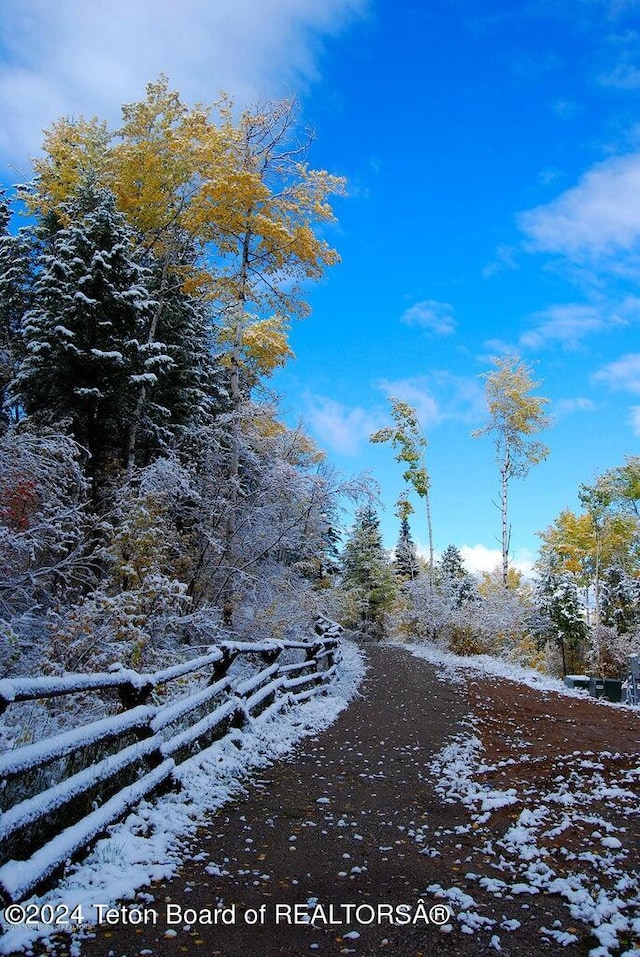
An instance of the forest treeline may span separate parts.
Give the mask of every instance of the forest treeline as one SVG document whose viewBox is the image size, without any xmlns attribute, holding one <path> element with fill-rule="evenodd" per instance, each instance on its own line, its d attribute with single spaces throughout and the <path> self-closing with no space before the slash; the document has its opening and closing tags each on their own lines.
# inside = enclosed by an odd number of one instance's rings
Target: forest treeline
<svg viewBox="0 0 640 957">
<path fill-rule="evenodd" d="M 413 512 L 404 493 L 398 501 L 399 537 L 392 555 L 384 550 L 376 510 L 368 504 L 360 508 L 344 549 L 341 580 L 343 621 L 376 636 L 390 634 L 403 640 L 426 640 L 461 655 L 488 654 L 555 675 L 588 673 L 608 677 L 627 677 L 629 656 L 640 652 L 640 456 L 628 456 L 622 465 L 603 472 L 592 485 L 582 485 L 579 490 L 580 512 L 564 509 L 551 525 L 539 533 L 542 542 L 533 578 L 524 577 L 514 566 L 498 565 L 493 571 L 474 576 L 465 567 L 461 551 L 451 544 L 434 563 L 418 555 L 408 519 Z"/>
<path fill-rule="evenodd" d="M 148 86 L 144 100 L 123 107 L 121 127 L 112 131 L 100 120 L 61 119 L 47 132 L 33 180 L 3 193 L 0 204 L 0 591 L 1 675 L 107 668 L 115 663 L 146 669 L 213 641 L 221 629 L 256 638 L 289 636 L 308 629 L 335 568 L 340 501 L 358 495 L 365 483 L 341 481 L 304 430 L 284 425 L 268 377 L 290 358 L 289 322 L 308 313 L 303 287 L 339 260 L 322 233 L 333 219 L 330 198 L 344 192 L 344 180 L 308 166 L 309 135 L 299 130 L 293 101 L 271 102 L 239 114 L 225 97 L 213 108 L 187 107 L 164 77 Z"/>
</svg>

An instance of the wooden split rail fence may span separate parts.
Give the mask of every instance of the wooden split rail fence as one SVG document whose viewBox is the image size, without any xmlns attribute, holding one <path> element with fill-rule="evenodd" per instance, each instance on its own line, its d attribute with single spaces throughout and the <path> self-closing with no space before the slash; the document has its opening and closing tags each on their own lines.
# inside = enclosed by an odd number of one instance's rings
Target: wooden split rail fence
<svg viewBox="0 0 640 957">
<path fill-rule="evenodd" d="M 53 880 L 68 861 L 78 857 L 102 832 L 148 795 L 180 785 L 180 765 L 226 735 L 240 743 L 242 726 L 259 714 L 301 702 L 326 687 L 336 671 L 336 653 L 341 627 L 327 618 L 316 619 L 316 637 L 308 641 L 224 642 L 210 648 L 207 654 L 148 675 L 115 667 L 111 672 L 0 680 L 0 713 L 17 702 L 83 693 L 117 692 L 121 709 L 118 713 L 0 754 L 0 900 L 16 903 Z M 150 702 L 167 684 L 197 673 L 205 677 L 205 686 L 161 705 Z M 244 668 L 230 669 L 236 659 L 243 660 Z M 300 659 L 279 663 L 284 651 L 286 659 Z"/>
</svg>

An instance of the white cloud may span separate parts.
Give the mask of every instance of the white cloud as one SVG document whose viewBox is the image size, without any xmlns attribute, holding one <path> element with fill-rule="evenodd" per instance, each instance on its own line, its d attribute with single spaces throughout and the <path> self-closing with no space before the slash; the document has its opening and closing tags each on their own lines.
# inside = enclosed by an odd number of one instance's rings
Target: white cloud
<svg viewBox="0 0 640 957">
<path fill-rule="evenodd" d="M 491 338 L 483 341 L 483 349 L 488 350 L 488 354 L 477 356 L 478 360 L 485 364 L 489 362 L 498 355 L 514 355 L 518 353 L 518 348 L 515 344 L 499 338 Z"/>
<path fill-rule="evenodd" d="M 632 406 L 630 410 L 630 422 L 634 435 L 640 437 L 640 406 Z"/>
<path fill-rule="evenodd" d="M 610 159 L 588 170 L 576 186 L 566 191 L 550 203 L 522 213 L 519 218 L 520 227 L 529 239 L 531 250 L 560 254 L 577 261 L 636 250 L 640 239 L 640 152 Z"/>
<path fill-rule="evenodd" d="M 4 161 L 23 162 L 40 146 L 41 131 L 60 115 L 95 115 L 117 122 L 121 103 L 142 97 L 145 84 L 164 72 L 187 101 L 213 102 L 222 88 L 237 97 L 240 103 L 285 95 L 318 78 L 322 36 L 334 34 L 363 12 L 368 0 L 233 0 L 115 0 L 103 5 L 93 0 L 5 0 L 0 7 L 0 34 L 4 38 L 0 69 L 0 110 L 4 119 L 0 131 L 0 156 Z"/>
<path fill-rule="evenodd" d="M 535 327 L 521 335 L 519 342 L 522 347 L 535 349 L 553 345 L 559 345 L 568 349 L 577 349 L 585 337 L 592 333 L 607 330 L 612 327 L 628 325 L 627 321 L 615 312 L 608 312 L 593 306 L 574 304 L 556 305 L 532 317 L 539 321 Z"/>
<path fill-rule="evenodd" d="M 414 408 L 423 430 L 427 431 L 431 428 L 439 424 L 442 419 L 442 414 L 439 404 L 432 394 L 426 380 L 419 378 L 413 379 L 408 379 L 392 381 L 382 380 L 376 386 L 388 397 L 396 397 L 406 402 Z"/>
<path fill-rule="evenodd" d="M 375 385 L 388 397 L 395 396 L 409 403 L 417 412 L 422 428 L 426 432 L 447 420 L 456 420 L 466 422 L 473 422 L 486 411 L 486 406 L 483 387 L 477 378 L 457 376 L 443 370 L 434 370 L 429 377 L 417 377 L 392 381 L 382 380 Z"/>
<path fill-rule="evenodd" d="M 489 263 L 483 268 L 482 273 L 483 278 L 490 278 L 508 270 L 514 270 L 518 268 L 516 257 L 516 251 L 514 247 L 506 244 L 501 244 L 496 248 L 494 260 Z"/>
<path fill-rule="evenodd" d="M 596 407 L 595 403 L 590 399 L 582 396 L 558 400 L 553 406 L 554 412 L 556 418 L 564 417 L 579 412 L 586 412 L 593 411 Z"/>
<path fill-rule="evenodd" d="M 475 422 L 478 417 L 486 414 L 486 401 L 484 385 L 480 381 L 478 377 L 468 377 L 458 376 L 442 371 L 436 371 L 433 376 L 442 389 L 446 391 L 447 400 L 444 411 L 444 418 L 455 419 L 467 422 Z"/>
<path fill-rule="evenodd" d="M 640 353 L 626 355 L 606 365 L 594 374 L 593 378 L 615 390 L 633 393 L 640 393 Z"/>
<path fill-rule="evenodd" d="M 370 434 L 380 427 L 381 421 L 371 413 L 359 407 L 350 408 L 330 398 L 316 395 L 307 396 L 308 408 L 306 417 L 315 435 L 334 452 L 349 456 L 358 454 L 362 444 L 368 441 Z"/>
<path fill-rule="evenodd" d="M 491 572 L 502 566 L 502 554 L 499 548 L 489 548 L 481 544 L 477 544 L 473 546 L 462 545 L 459 550 L 465 566 L 470 573 L 479 575 L 485 572 Z M 509 564 L 520 572 L 526 577 L 530 577 L 533 573 L 535 558 L 532 552 L 527 549 L 520 549 L 516 555 L 511 558 Z"/>
<path fill-rule="evenodd" d="M 635 66 L 623 63 L 618 65 L 610 72 L 601 76 L 600 81 L 603 85 L 626 90 L 635 90 L 640 89 L 640 70 Z"/>
<path fill-rule="evenodd" d="M 456 327 L 453 308 L 450 304 L 433 300 L 422 300 L 407 309 L 400 320 L 409 325 L 414 325 L 438 335 L 448 335 L 453 333 Z"/>
</svg>

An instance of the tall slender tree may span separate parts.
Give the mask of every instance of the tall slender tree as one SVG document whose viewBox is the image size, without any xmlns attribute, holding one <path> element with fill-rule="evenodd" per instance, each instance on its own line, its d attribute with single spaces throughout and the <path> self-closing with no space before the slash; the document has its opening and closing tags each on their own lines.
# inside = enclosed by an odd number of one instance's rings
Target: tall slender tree
<svg viewBox="0 0 640 957">
<path fill-rule="evenodd" d="M 289 316 L 304 316 L 310 309 L 301 295 L 300 282 L 321 277 L 325 269 L 339 260 L 336 252 L 313 230 L 334 218 L 327 196 L 344 191 L 344 181 L 321 171 L 310 170 L 304 161 L 310 141 L 299 143 L 294 138 L 296 103 L 287 100 L 243 113 L 235 125 L 228 110 L 223 115 L 224 140 L 230 144 L 231 160 L 238 187 L 235 193 L 221 196 L 216 182 L 208 183 L 206 190 L 211 202 L 222 205 L 225 215 L 215 224 L 219 240 L 216 267 L 216 294 L 223 306 L 222 325 L 219 337 L 229 369 L 231 412 L 229 448 L 229 486 L 236 500 L 240 493 L 240 452 L 243 409 L 256 382 L 286 362 L 292 354 L 287 341 Z M 233 566 L 236 510 L 233 500 L 228 511 L 226 544 L 227 562 Z M 225 601 L 225 620 L 231 624 L 233 612 L 232 601 Z"/>
<path fill-rule="evenodd" d="M 501 543 L 502 551 L 502 577 L 504 588 L 508 587 L 509 557 L 511 530 L 508 517 L 508 501 L 509 483 L 515 477 L 524 477 L 532 466 L 544 460 L 549 452 L 547 446 L 532 437 L 548 426 L 549 421 L 543 410 L 550 400 L 532 394 L 539 384 L 533 378 L 532 369 L 522 360 L 513 354 L 494 359 L 494 371 L 484 374 L 489 420 L 484 427 L 473 432 L 473 437 L 493 435 L 500 478 Z"/>
<path fill-rule="evenodd" d="M 394 426 L 381 428 L 369 436 L 372 443 L 390 443 L 397 452 L 395 459 L 406 466 L 403 477 L 407 483 L 425 503 L 425 507 L 429 548 L 429 581 L 433 585 L 435 555 L 431 514 L 430 491 L 430 480 L 425 461 L 427 442 L 416 411 L 407 402 L 391 396 L 390 401 Z"/>
</svg>

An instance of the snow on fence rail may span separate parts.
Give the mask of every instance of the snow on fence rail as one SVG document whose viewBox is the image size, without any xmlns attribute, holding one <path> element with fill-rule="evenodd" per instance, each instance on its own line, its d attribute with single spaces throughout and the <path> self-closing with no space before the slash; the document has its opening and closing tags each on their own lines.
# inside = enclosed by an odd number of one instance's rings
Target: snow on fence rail
<svg viewBox="0 0 640 957">
<path fill-rule="evenodd" d="M 161 788 L 180 787 L 176 770 L 182 763 L 265 710 L 297 703 L 326 688 L 336 670 L 336 650 L 342 627 L 320 616 L 315 625 L 317 636 L 307 641 L 223 642 L 209 649 L 208 654 L 149 675 L 119 668 L 100 674 L 68 674 L 58 677 L 0 679 L 0 714 L 13 703 L 81 693 L 117 690 L 123 711 L 0 755 L 0 901 L 18 902 L 53 878 L 66 862 L 84 850 L 96 837 L 142 799 Z M 206 687 L 160 706 L 148 702 L 161 685 L 197 672 L 209 677 Z M 233 677 L 227 672 L 238 657 L 251 664 L 251 673 Z M 278 660 L 285 650 L 303 660 L 280 664 Z"/>
</svg>

